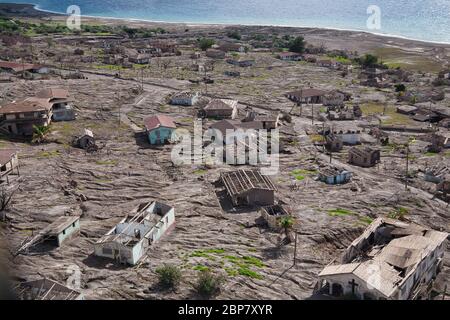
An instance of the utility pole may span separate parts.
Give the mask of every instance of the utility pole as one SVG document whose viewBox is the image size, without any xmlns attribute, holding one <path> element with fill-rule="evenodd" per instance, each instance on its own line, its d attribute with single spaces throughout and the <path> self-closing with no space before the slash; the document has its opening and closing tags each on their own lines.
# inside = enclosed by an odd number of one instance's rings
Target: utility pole
<svg viewBox="0 0 450 320">
<path fill-rule="evenodd" d="M 408 183 L 409 167 L 409 143 L 407 143 L 406 146 L 406 164 L 405 181 L 405 190 L 408 190 Z"/>
<path fill-rule="evenodd" d="M 298 235 L 296 231 L 295 236 L 294 252 L 294 257 L 293 266 L 297 265 L 296 264 L 297 250 L 297 241 Z"/>
</svg>

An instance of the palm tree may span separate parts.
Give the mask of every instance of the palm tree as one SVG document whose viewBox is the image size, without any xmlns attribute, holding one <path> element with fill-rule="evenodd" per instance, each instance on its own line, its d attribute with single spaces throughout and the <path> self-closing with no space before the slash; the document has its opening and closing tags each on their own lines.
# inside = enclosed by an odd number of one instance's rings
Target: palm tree
<svg viewBox="0 0 450 320">
<path fill-rule="evenodd" d="M 50 131 L 50 127 L 48 126 L 39 126 L 33 125 L 34 133 L 33 132 L 32 142 L 35 143 L 39 144 L 45 142 L 46 140 L 46 136 Z"/>
<path fill-rule="evenodd" d="M 285 216 L 287 217 L 282 217 L 279 221 L 279 226 L 283 229 L 287 239 L 290 239 L 290 234 L 295 222 L 295 220 L 293 216 Z"/>
</svg>

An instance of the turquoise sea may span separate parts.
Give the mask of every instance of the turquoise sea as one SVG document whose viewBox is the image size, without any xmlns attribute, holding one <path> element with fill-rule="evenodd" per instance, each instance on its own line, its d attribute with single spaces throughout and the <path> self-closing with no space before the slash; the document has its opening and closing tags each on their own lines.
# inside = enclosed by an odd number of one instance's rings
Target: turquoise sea
<svg viewBox="0 0 450 320">
<path fill-rule="evenodd" d="M 38 9 L 65 13 L 69 5 L 79 5 L 82 15 L 173 22 L 243 24 L 276 25 L 316 27 L 338 29 L 357 30 L 427 41 L 450 43 L 450 0 L 276 0 L 126 0 L 0 0 L 0 3 L 35 3 Z M 371 4 L 380 7 L 380 23 L 381 29 L 369 29 L 366 24 L 370 15 L 366 11 Z"/>
</svg>

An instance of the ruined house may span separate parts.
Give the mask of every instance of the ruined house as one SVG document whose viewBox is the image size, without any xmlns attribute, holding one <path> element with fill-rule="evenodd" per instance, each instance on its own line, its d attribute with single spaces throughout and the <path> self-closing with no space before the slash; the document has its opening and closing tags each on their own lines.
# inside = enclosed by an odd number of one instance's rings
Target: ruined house
<svg viewBox="0 0 450 320">
<path fill-rule="evenodd" d="M 232 65 L 234 65 L 240 67 L 250 67 L 254 65 L 255 64 L 255 60 L 247 60 L 231 59 L 227 59 L 226 62 Z"/>
<path fill-rule="evenodd" d="M 278 204 L 276 204 L 276 205 L 263 207 L 260 209 L 261 213 L 261 217 L 266 221 L 269 227 L 275 230 L 279 230 L 280 228 L 280 223 L 281 219 L 291 216 L 289 212 L 282 206 Z"/>
<path fill-rule="evenodd" d="M 72 106 L 73 100 L 69 97 L 69 93 L 66 89 L 52 88 L 42 90 L 36 94 L 36 97 L 40 99 L 47 99 L 52 106 L 52 121 L 70 121 L 75 120 L 76 116 L 75 112 Z"/>
<path fill-rule="evenodd" d="M 318 179 L 320 181 L 330 185 L 335 185 L 344 184 L 350 181 L 352 176 L 352 173 L 346 170 L 341 169 L 333 167 L 328 167 L 319 170 Z"/>
<path fill-rule="evenodd" d="M 7 183 L 9 183 L 9 175 L 13 173 L 15 168 L 17 172 L 17 175 L 20 175 L 19 169 L 19 165 L 18 156 L 17 150 L 11 149 L 0 149 L 0 182 L 2 181 L 4 176 L 6 176 Z"/>
<path fill-rule="evenodd" d="M 134 53 L 130 55 L 129 54 L 128 60 L 130 63 L 137 64 L 141 64 L 141 65 L 145 64 L 149 64 L 151 56 L 148 54 L 138 53 Z"/>
<path fill-rule="evenodd" d="M 21 300 L 54 300 L 58 301 L 65 300 L 84 300 L 84 295 L 79 291 L 70 288 L 55 281 L 46 278 L 42 278 L 42 279 L 20 283 L 15 288 L 16 296 Z"/>
<path fill-rule="evenodd" d="M 381 69 L 375 68 L 369 68 L 363 70 L 360 75 L 361 81 L 361 85 L 363 85 L 373 87 L 384 88 L 388 86 L 386 75 L 386 71 Z"/>
<path fill-rule="evenodd" d="M 26 63 L 18 62 L 0 61 L 0 70 L 3 70 L 13 74 L 17 74 L 25 72 L 37 73 L 42 74 L 47 74 L 49 71 L 47 67 L 41 65 Z"/>
<path fill-rule="evenodd" d="M 315 104 L 319 104 L 323 103 L 324 96 L 328 93 L 327 92 L 322 90 L 310 88 L 306 89 L 302 89 L 295 91 L 289 92 L 286 94 L 287 98 L 294 102 L 298 103 Z"/>
<path fill-rule="evenodd" d="M 65 241 L 70 239 L 79 234 L 80 228 L 80 216 L 62 216 L 57 219 L 45 229 L 46 231 L 45 240 L 52 242 L 58 247 L 62 245 Z"/>
<path fill-rule="evenodd" d="M 378 218 L 367 228 L 361 236 L 354 240 L 337 261 L 327 266 L 320 272 L 315 289 L 315 293 L 338 298 L 346 297 L 368 300 L 401 300 L 427 298 L 430 285 L 443 266 L 443 258 L 445 250 L 445 245 L 448 234 L 430 229 L 419 225 L 386 218 Z"/>
<path fill-rule="evenodd" d="M 229 99 L 212 99 L 203 109 L 204 116 L 208 118 L 225 119 L 236 119 L 238 112 L 237 106 L 239 101 Z"/>
<path fill-rule="evenodd" d="M 186 92 L 180 92 L 173 95 L 170 100 L 170 104 L 174 105 L 191 106 L 195 105 L 198 101 L 200 96 L 198 92 L 188 92 L 184 91 Z"/>
<path fill-rule="evenodd" d="M 333 134 L 330 134 L 325 137 L 325 146 L 328 151 L 334 152 L 338 152 L 342 150 L 343 146 L 343 142 L 341 137 Z"/>
<path fill-rule="evenodd" d="M 225 52 L 220 50 L 214 49 L 207 49 L 205 54 L 207 58 L 208 57 L 214 59 L 224 59 L 225 57 Z"/>
<path fill-rule="evenodd" d="M 348 162 L 351 164 L 362 167 L 372 167 L 379 163 L 381 159 L 381 153 L 379 149 L 375 149 L 370 147 L 353 147 L 349 150 L 348 157 Z"/>
<path fill-rule="evenodd" d="M 33 135 L 34 130 L 33 126 L 47 126 L 51 123 L 52 115 L 52 105 L 47 99 L 35 98 L 29 98 L 25 100 L 10 103 L 0 107 L 0 131 L 6 134 L 25 136 L 29 136 Z"/>
<path fill-rule="evenodd" d="M 345 131 L 339 130 L 341 131 L 334 131 L 333 134 L 340 137 L 345 145 L 353 145 L 360 144 L 361 142 L 361 132 L 358 130 L 349 130 Z"/>
<path fill-rule="evenodd" d="M 254 111 L 248 111 L 246 116 L 243 122 L 259 122 L 262 124 L 262 128 L 268 130 L 272 130 L 277 128 L 279 124 L 280 120 L 280 113 L 278 112 L 274 112 L 267 114 L 260 114 Z"/>
<path fill-rule="evenodd" d="M 302 55 L 298 53 L 290 52 L 283 52 L 278 55 L 278 57 L 279 59 L 285 61 L 298 61 L 302 60 Z"/>
<path fill-rule="evenodd" d="M 173 225 L 175 221 L 175 208 L 159 202 L 152 202 L 147 204 L 133 216 L 128 216 L 122 220 L 94 244 L 94 254 L 97 256 L 112 259 L 121 263 L 135 265 L 141 260 L 146 253 L 149 247 L 161 239 L 161 238 Z"/>
<path fill-rule="evenodd" d="M 276 187 L 268 176 L 263 175 L 259 170 L 238 170 L 230 172 L 221 173 L 221 180 L 227 191 L 228 195 L 229 195 L 234 206 L 270 206 L 274 205 Z"/>
<path fill-rule="evenodd" d="M 335 107 L 339 106 L 344 106 L 344 102 L 346 97 L 344 93 L 337 91 L 333 91 L 328 93 L 323 96 L 323 105 L 326 106 L 330 106 Z"/>
</svg>

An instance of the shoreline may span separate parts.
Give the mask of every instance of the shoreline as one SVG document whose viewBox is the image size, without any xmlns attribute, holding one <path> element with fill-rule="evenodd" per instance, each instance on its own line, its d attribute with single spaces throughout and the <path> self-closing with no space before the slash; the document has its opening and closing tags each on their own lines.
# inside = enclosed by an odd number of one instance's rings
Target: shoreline
<svg viewBox="0 0 450 320">
<path fill-rule="evenodd" d="M 171 25 L 175 26 L 180 25 L 184 25 L 194 27 L 263 27 L 267 27 L 291 29 L 295 29 L 331 31 L 354 33 L 362 33 L 372 36 L 381 37 L 387 39 L 395 39 L 429 45 L 450 46 L 450 42 L 437 41 L 417 39 L 399 35 L 372 32 L 364 30 L 329 27 L 300 26 L 259 24 L 225 23 L 218 23 L 175 21 L 165 21 L 114 17 L 101 16 L 81 15 L 82 18 L 119 21 L 137 23 L 158 24 Z M 5 3 L 1 3 L 0 5 L 13 8 L 19 6 L 30 9 L 36 12 L 30 12 L 30 18 L 37 18 L 41 12 L 45 17 L 54 16 L 64 17 L 69 15 L 65 13 L 53 11 L 40 8 L 39 5 L 31 3 L 27 4 Z M 26 18 L 26 12 L 24 16 Z"/>
</svg>

